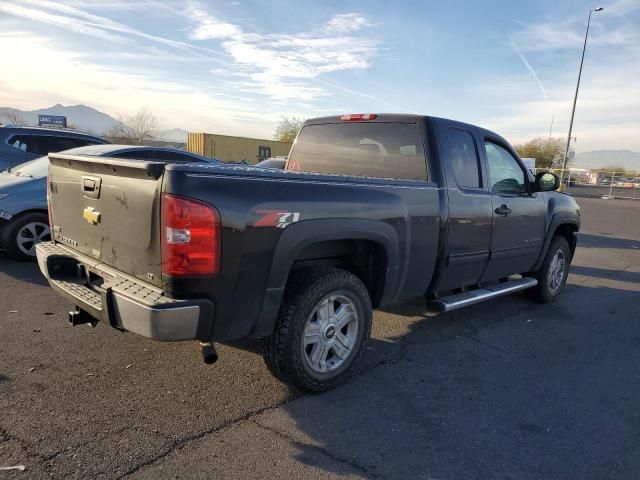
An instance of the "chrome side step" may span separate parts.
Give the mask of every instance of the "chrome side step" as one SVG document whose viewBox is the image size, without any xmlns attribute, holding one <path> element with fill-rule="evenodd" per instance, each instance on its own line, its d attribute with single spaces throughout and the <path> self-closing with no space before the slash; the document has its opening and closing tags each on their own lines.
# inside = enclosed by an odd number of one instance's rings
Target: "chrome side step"
<svg viewBox="0 0 640 480">
<path fill-rule="evenodd" d="M 432 301 L 427 304 L 427 308 L 426 315 L 432 316 L 451 311 L 522 290 L 536 286 L 538 282 L 535 278 L 527 277 L 521 279 L 511 280 L 488 287 L 482 288 L 440 298 Z"/>
</svg>

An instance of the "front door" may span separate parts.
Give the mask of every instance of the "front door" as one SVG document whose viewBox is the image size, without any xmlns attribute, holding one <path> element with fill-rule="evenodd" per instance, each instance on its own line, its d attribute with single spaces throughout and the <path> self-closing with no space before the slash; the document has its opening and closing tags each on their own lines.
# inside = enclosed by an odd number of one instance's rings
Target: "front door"
<svg viewBox="0 0 640 480">
<path fill-rule="evenodd" d="M 483 280 L 493 280 L 529 271 L 536 261 L 542 246 L 545 228 L 545 200 L 539 193 L 533 193 L 525 168 L 507 146 L 495 139 L 485 139 L 484 145 L 493 209 L 493 226 L 491 238 L 491 255 L 488 267 L 483 276 Z"/>
</svg>

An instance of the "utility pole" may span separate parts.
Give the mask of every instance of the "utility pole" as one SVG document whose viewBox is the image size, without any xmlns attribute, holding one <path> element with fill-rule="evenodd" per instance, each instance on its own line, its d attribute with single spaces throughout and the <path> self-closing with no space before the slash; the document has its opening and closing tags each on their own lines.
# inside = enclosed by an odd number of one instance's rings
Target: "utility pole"
<svg viewBox="0 0 640 480">
<path fill-rule="evenodd" d="M 593 12 L 599 12 L 603 10 L 603 7 L 598 7 L 593 10 L 590 9 L 588 19 L 581 58 L 576 88 L 574 98 L 567 141 L 561 172 L 560 181 L 561 187 L 562 185 L 563 175 L 567 165 L 569 149 L 571 140 L 572 130 L 576 106 L 582 71 L 588 36 L 591 16 Z"/>
</svg>

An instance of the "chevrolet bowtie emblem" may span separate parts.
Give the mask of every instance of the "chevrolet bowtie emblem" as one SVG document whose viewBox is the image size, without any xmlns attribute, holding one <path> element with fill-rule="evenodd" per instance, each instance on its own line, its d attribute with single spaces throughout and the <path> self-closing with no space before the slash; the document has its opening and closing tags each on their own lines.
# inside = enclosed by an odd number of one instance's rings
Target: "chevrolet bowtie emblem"
<svg viewBox="0 0 640 480">
<path fill-rule="evenodd" d="M 96 225 L 100 222 L 101 218 L 101 213 L 96 211 L 93 207 L 86 207 L 83 211 L 83 218 L 88 221 L 87 222 L 91 224 Z"/>
</svg>

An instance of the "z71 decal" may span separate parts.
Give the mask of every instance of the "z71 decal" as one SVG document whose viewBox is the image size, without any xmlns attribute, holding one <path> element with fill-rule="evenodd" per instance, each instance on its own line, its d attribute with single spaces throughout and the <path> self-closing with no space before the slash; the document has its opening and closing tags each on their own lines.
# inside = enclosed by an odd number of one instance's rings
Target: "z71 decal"
<svg viewBox="0 0 640 480">
<path fill-rule="evenodd" d="M 252 224 L 255 227 L 268 227 L 285 228 L 289 225 L 300 220 L 300 212 L 292 212 L 280 210 L 257 210 L 256 213 L 262 216 Z"/>
</svg>

